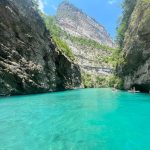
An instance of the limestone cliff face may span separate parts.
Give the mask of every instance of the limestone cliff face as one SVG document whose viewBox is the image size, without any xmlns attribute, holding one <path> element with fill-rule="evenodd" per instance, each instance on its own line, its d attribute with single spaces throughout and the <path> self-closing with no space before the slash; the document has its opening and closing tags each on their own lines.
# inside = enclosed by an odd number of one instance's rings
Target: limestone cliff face
<svg viewBox="0 0 150 150">
<path fill-rule="evenodd" d="M 52 40 L 49 35 L 49 33 L 46 29 L 45 25 L 42 20 L 37 11 L 36 7 L 31 0 L 1 0 L 0 3 L 0 95 L 19 94 L 23 94 L 36 93 L 69 89 L 80 86 L 81 79 L 80 76 L 80 70 L 78 66 L 73 63 L 61 53 Z"/>
<path fill-rule="evenodd" d="M 106 46 L 106 45 L 111 47 L 115 45 L 107 32 L 104 27 L 95 21 L 95 20 L 88 16 L 80 10 L 73 5 L 67 2 L 62 2 L 58 8 L 55 18 L 56 25 L 60 27 L 62 31 L 65 31 L 65 34 L 60 34 L 61 38 L 65 41 L 72 50 L 72 51 L 75 56 L 77 63 L 80 67 L 82 72 L 85 72 L 90 74 L 106 76 L 111 74 L 112 72 L 112 66 L 105 61 L 107 58 L 111 57 L 112 53 L 111 51 L 104 50 L 103 47 L 99 47 L 95 46 L 101 44 Z"/>
<path fill-rule="evenodd" d="M 109 46 L 113 46 L 114 45 L 112 40 L 107 32 L 104 27 L 95 21 L 95 20 L 88 16 L 80 10 L 73 5 L 68 2 L 65 2 L 61 3 L 58 9 L 56 17 L 57 22 L 60 27 L 64 30 L 68 32 L 73 35 L 78 36 L 89 38 L 98 42 L 101 44 L 104 44 Z"/>
<path fill-rule="evenodd" d="M 119 74 L 123 77 L 124 81 L 124 88 L 127 89 L 132 88 L 130 87 L 135 86 L 137 90 L 140 90 L 144 92 L 148 92 L 150 89 L 150 0 L 138 0 L 133 12 L 131 16 L 127 32 L 126 31 L 125 37 L 123 50 L 124 52 L 125 64 L 121 66 L 119 70 Z"/>
<path fill-rule="evenodd" d="M 76 61 L 80 67 L 81 69 L 81 71 L 91 74 L 107 76 L 112 74 L 112 72 L 113 68 L 111 64 L 110 64 L 106 61 L 105 60 L 113 55 L 111 51 L 107 51 L 102 48 L 97 48 L 84 44 L 83 45 L 77 42 L 74 42 L 68 39 L 66 41 L 68 45 L 69 45 L 73 52 L 75 57 Z"/>
</svg>

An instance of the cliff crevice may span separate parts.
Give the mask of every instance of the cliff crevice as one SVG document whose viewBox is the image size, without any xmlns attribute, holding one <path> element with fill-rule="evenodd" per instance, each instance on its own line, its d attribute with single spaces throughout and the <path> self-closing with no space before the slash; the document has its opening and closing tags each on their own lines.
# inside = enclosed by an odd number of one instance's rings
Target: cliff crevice
<svg viewBox="0 0 150 150">
<path fill-rule="evenodd" d="M 56 91 L 61 89 L 62 90 L 75 88 L 80 86 L 81 79 L 80 70 L 78 66 L 64 56 L 59 50 L 53 41 L 48 32 L 42 19 L 39 14 L 35 4 L 30 0 L 1 0 L 0 3 L 0 95 L 28 94 L 33 93 L 38 93 L 50 91 Z M 71 86 L 66 86 L 69 84 Z"/>
</svg>

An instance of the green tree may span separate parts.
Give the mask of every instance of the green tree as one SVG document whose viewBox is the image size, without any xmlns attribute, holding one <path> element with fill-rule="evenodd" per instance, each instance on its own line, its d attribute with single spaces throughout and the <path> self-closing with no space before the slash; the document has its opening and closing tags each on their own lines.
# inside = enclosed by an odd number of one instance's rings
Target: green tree
<svg viewBox="0 0 150 150">
<path fill-rule="evenodd" d="M 66 42 L 61 39 L 61 36 L 65 34 L 65 32 L 61 30 L 61 28 L 56 25 L 55 20 L 52 16 L 47 16 L 43 14 L 42 13 L 42 18 L 43 18 L 47 28 L 49 31 L 51 35 L 53 40 L 57 46 L 59 50 L 71 60 L 74 61 L 75 59 L 74 54 L 73 54 L 71 49 L 69 47 Z"/>
<path fill-rule="evenodd" d="M 123 46 L 124 39 L 125 35 L 126 30 L 127 31 L 131 16 L 132 13 L 134 9 L 137 2 L 137 0 L 124 0 L 124 2 L 122 4 L 123 13 L 121 19 L 119 26 L 117 29 L 117 34 L 118 32 L 117 36 L 117 40 L 118 44 L 120 47 L 121 49 Z"/>
</svg>

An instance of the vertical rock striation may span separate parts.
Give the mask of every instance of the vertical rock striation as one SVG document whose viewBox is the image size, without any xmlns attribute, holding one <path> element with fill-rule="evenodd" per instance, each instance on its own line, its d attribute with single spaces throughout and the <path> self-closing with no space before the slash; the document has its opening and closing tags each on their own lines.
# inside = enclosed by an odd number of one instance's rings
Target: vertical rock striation
<svg viewBox="0 0 150 150">
<path fill-rule="evenodd" d="M 137 0 L 137 3 L 132 14 L 131 15 L 127 31 L 126 32 L 124 41 L 123 46 L 124 44 L 123 50 L 124 54 L 125 64 L 120 66 L 118 71 L 121 77 L 123 78 L 124 82 L 124 88 L 127 89 L 131 88 L 131 87 L 135 86 L 137 90 L 139 90 L 143 92 L 148 92 L 150 89 L 150 0 Z"/>
<path fill-rule="evenodd" d="M 95 20 L 88 16 L 80 10 L 73 5 L 68 2 L 62 2 L 59 6 L 59 7 L 57 11 L 56 20 L 59 26 L 64 30 L 75 36 L 85 37 L 96 41 L 100 43 L 101 44 L 107 45 L 112 47 L 114 44 L 112 40 L 107 32 L 104 27 L 95 21 Z"/>
<path fill-rule="evenodd" d="M 54 21 L 55 19 L 55 24 L 63 31 L 60 35 L 63 40 L 67 43 L 72 50 L 72 51 L 75 56 L 77 62 L 81 69 L 81 71 L 89 74 L 106 76 L 111 75 L 113 67 L 109 64 L 108 63 L 107 59 L 111 57 L 112 55 L 112 51 L 107 49 L 111 49 L 114 45 L 113 41 L 103 26 L 77 8 L 72 4 L 68 2 L 62 2 L 59 6 Z"/>
<path fill-rule="evenodd" d="M 46 29 L 45 25 L 43 21 L 39 15 L 35 4 L 33 4 L 32 0 L 1 0 L 0 3 L 0 95 L 19 94 L 39 93 L 42 92 L 62 90 L 74 88 L 80 86 L 81 78 L 80 71 L 79 67 L 72 62 L 62 54 L 56 46 Z"/>
</svg>

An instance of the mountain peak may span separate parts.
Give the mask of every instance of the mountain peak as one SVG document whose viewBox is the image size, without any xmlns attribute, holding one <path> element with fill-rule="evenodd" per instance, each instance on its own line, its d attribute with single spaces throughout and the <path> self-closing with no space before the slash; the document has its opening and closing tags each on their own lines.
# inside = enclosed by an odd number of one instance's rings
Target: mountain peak
<svg viewBox="0 0 150 150">
<path fill-rule="evenodd" d="M 75 6 L 67 0 L 65 0 L 61 3 L 60 4 L 58 7 L 58 12 L 60 10 L 64 10 L 65 12 L 65 9 L 69 10 L 67 9 L 71 10 L 70 9 L 73 11 L 78 11 L 82 12 L 82 10 L 81 10 Z"/>
<path fill-rule="evenodd" d="M 69 0 L 64 0 L 59 4 L 62 5 L 70 5 L 71 3 L 70 4 Z"/>
<path fill-rule="evenodd" d="M 81 10 L 80 9 L 76 7 L 68 1 L 63 1 L 59 6 L 57 11 L 56 20 L 58 25 L 64 30 L 74 36 L 76 36 L 85 37 L 97 41 L 95 42 L 99 42 L 101 44 L 107 45 L 113 47 L 113 41 L 104 27 L 104 26 L 97 22 L 96 20 L 89 16 Z"/>
<path fill-rule="evenodd" d="M 61 2 L 59 6 L 67 5 L 70 6 L 75 7 L 73 4 L 68 1 L 70 0 L 65 0 Z"/>
</svg>

